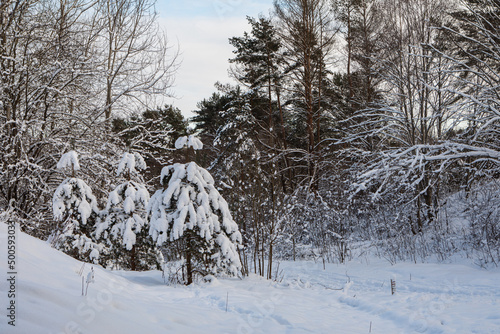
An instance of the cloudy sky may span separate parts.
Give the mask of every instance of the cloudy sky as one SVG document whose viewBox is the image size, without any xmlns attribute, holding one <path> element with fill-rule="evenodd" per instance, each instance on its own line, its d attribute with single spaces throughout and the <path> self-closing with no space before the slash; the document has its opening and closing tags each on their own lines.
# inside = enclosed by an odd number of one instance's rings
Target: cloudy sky
<svg viewBox="0 0 500 334">
<path fill-rule="evenodd" d="M 190 112 L 196 109 L 196 103 L 209 96 L 215 91 L 214 84 L 217 80 L 223 83 L 231 82 L 228 73 L 229 66 L 228 59 L 233 57 L 232 48 L 228 41 L 229 37 L 242 36 L 244 31 L 249 31 L 246 16 L 258 17 L 260 13 L 267 15 L 272 7 L 272 0 L 159 0 L 157 4 L 161 24 L 165 27 L 171 44 L 179 46 L 181 64 L 176 76 L 173 92 L 177 98 L 167 100 L 166 103 L 172 104 L 180 109 L 187 118 L 194 115 Z"/>
</svg>

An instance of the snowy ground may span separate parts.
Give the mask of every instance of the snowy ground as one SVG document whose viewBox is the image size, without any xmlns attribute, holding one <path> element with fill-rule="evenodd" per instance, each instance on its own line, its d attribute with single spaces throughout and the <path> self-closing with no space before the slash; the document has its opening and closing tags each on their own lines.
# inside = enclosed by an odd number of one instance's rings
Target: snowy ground
<svg viewBox="0 0 500 334">
<path fill-rule="evenodd" d="M 392 266 L 387 261 L 375 259 L 352 262 L 346 265 L 328 264 L 325 271 L 321 263 L 305 262 L 288 262 L 279 264 L 284 276 L 282 282 L 273 282 L 254 276 L 243 279 L 221 279 L 208 283 L 199 283 L 188 287 L 164 285 L 160 272 L 131 273 L 127 272 L 112 272 L 95 267 L 95 283 L 90 284 L 87 297 L 81 296 L 81 263 L 49 247 L 46 243 L 18 232 L 17 237 L 16 327 L 9 326 L 7 317 L 8 293 L 6 254 L 1 257 L 0 307 L 4 314 L 0 319 L 0 333 L 234 333 L 370 333 L 391 333 L 500 333 L 500 269 L 486 271 L 467 264 L 399 264 Z M 7 227 L 0 223 L 0 253 L 7 254 Z M 390 278 L 396 280 L 397 292 L 393 297 L 390 291 Z M 85 278 L 91 266 L 86 265 L 83 269 Z"/>
</svg>

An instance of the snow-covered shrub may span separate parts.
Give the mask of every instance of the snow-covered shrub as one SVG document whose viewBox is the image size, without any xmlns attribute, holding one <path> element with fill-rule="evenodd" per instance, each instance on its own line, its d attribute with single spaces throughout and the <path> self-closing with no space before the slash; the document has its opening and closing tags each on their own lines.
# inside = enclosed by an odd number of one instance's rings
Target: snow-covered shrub
<svg viewBox="0 0 500 334">
<path fill-rule="evenodd" d="M 276 251 L 276 255 L 283 259 L 310 258 L 320 258 L 326 262 L 333 262 L 337 261 L 344 264 L 349 255 L 349 249 L 346 238 L 347 232 L 342 224 L 345 220 L 335 208 L 331 199 L 325 191 L 326 196 L 322 196 L 318 193 L 311 192 L 306 188 L 298 188 L 293 195 L 287 197 L 283 231 Z"/>
<path fill-rule="evenodd" d="M 473 252 L 475 258 L 480 266 L 487 266 L 493 263 L 498 266 L 500 263 L 500 189 L 497 184 L 491 183 L 487 184 L 481 184 L 474 189 L 467 199 L 465 216 L 470 223 L 470 225 L 465 236 L 467 244 Z"/>
<path fill-rule="evenodd" d="M 91 189 L 83 180 L 73 177 L 64 180 L 58 187 L 54 193 L 52 201 L 53 215 L 54 219 L 60 224 L 59 228 L 54 231 L 49 239 L 55 248 L 59 249 L 76 258 L 85 261 L 90 261 L 96 263 L 102 250 L 102 246 L 95 242 L 91 236 L 93 231 L 96 217 L 98 212 L 96 199 Z M 62 169 L 65 168 L 71 168 L 73 176 L 75 171 L 79 169 L 79 165 L 76 152 L 72 151 L 63 155 L 57 166 Z"/>
<path fill-rule="evenodd" d="M 195 163 L 195 161 L 187 164 L 175 164 L 163 168 L 161 175 L 161 183 L 165 188 L 157 191 L 153 196 L 148 207 L 148 212 L 150 219 L 150 234 L 158 245 L 168 245 L 175 244 L 180 251 L 185 263 L 186 276 L 188 285 L 192 282 L 193 274 L 224 274 L 237 275 L 241 267 L 238 251 L 238 247 L 241 243 L 241 235 L 236 224 L 230 214 L 227 203 L 214 186 L 214 181 L 209 172 Z"/>
<path fill-rule="evenodd" d="M 144 170 L 146 166 L 143 158 L 137 153 L 133 154 L 125 153 L 118 166 L 117 176 L 124 176 L 129 179 L 116 187 L 109 195 L 106 207 L 100 214 L 100 218 L 95 231 L 95 237 L 106 245 L 106 253 L 101 261 L 102 265 L 133 270 L 141 270 L 158 269 L 160 264 L 160 254 L 149 236 L 145 210 L 148 204 L 150 196 L 145 186 L 139 182 L 129 180 L 133 176 L 138 176 L 138 169 Z"/>
</svg>

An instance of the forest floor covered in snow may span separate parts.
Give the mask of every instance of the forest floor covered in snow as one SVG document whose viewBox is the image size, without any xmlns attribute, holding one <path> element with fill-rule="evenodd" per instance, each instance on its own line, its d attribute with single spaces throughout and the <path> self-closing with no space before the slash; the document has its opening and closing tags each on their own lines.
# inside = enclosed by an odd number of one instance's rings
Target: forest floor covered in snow
<svg viewBox="0 0 500 334">
<path fill-rule="evenodd" d="M 500 268 L 482 269 L 464 260 L 446 264 L 428 263 L 423 264 L 403 263 L 392 265 L 387 261 L 375 258 L 360 258 L 344 265 L 326 264 L 326 271 L 321 263 L 300 261 L 280 263 L 280 280 L 272 281 L 253 275 L 243 278 L 215 279 L 186 286 L 166 286 L 160 271 L 140 272 L 109 271 L 95 266 L 95 282 L 89 285 L 87 296 L 82 296 L 82 277 L 86 278 L 91 266 L 85 264 L 81 277 L 82 263 L 50 247 L 47 243 L 17 231 L 16 305 L 15 327 L 8 324 L 7 308 L 10 303 L 7 261 L 7 225 L 0 223 L 1 271 L 3 277 L 0 283 L 0 305 L 3 313 L 0 323 L 0 333 L 263 333 L 398 333 L 500 333 Z M 390 279 L 396 281 L 396 295 L 391 294 Z"/>
</svg>

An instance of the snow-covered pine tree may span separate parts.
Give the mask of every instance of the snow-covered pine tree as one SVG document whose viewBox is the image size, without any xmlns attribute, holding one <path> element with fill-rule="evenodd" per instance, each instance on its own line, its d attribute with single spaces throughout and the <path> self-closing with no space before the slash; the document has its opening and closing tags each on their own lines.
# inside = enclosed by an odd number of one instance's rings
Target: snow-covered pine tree
<svg viewBox="0 0 500 334">
<path fill-rule="evenodd" d="M 106 253 L 102 258 L 101 264 L 112 267 L 139 271 L 144 270 L 159 269 L 161 261 L 161 254 L 150 237 L 147 225 L 146 210 L 150 197 L 146 188 L 139 180 L 141 179 L 138 170 L 146 170 L 146 164 L 142 156 L 137 153 L 125 153 L 118 166 L 117 177 L 123 176 L 127 181 L 117 186 L 109 195 L 106 207 L 101 213 L 99 222 L 96 227 L 95 235 L 96 239 L 100 240 L 107 246 Z"/>
<path fill-rule="evenodd" d="M 82 180 L 75 177 L 75 172 L 80 169 L 77 153 L 74 150 L 62 155 L 57 165 L 58 169 L 70 168 L 72 177 L 64 180 L 58 187 L 54 193 L 52 203 L 54 219 L 60 223 L 59 228 L 53 232 L 49 239 L 56 249 L 60 250 L 79 260 L 97 263 L 103 246 L 95 242 L 91 236 L 94 228 L 94 223 L 98 212 L 96 199 L 92 192 L 91 188 Z"/>
<path fill-rule="evenodd" d="M 194 161 L 184 164 L 178 163 L 163 168 L 160 181 L 164 188 L 157 190 L 151 199 L 148 209 L 148 214 L 150 218 L 150 234 L 159 246 L 175 244 L 175 248 L 180 251 L 183 261 L 186 285 L 192 283 L 194 275 L 220 274 L 237 275 L 241 268 L 239 256 L 237 249 L 241 243 L 241 235 L 236 224 L 232 218 L 227 203 L 214 186 L 214 180 L 207 170 L 199 166 Z M 194 136 L 179 138 L 175 145 L 177 149 L 187 148 L 197 150 L 202 148 L 202 143 Z"/>
</svg>

